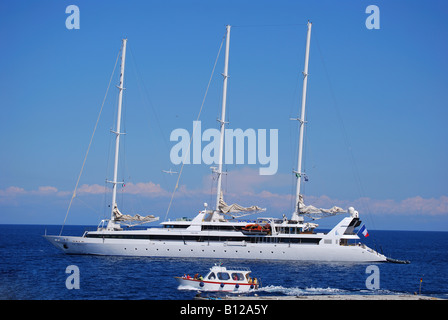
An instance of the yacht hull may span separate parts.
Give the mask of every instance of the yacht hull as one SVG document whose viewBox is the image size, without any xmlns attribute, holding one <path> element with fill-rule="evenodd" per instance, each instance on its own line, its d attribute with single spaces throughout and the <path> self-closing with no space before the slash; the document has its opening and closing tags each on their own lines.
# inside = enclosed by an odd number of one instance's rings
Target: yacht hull
<svg viewBox="0 0 448 320">
<path fill-rule="evenodd" d="M 334 245 L 318 244 L 254 243 L 240 242 L 236 243 L 220 242 L 172 241 L 158 241 L 134 239 L 118 239 L 63 236 L 49 236 L 44 236 L 48 241 L 67 254 L 82 254 L 116 256 L 137 256 L 156 257 L 189 258 L 234 259 L 259 260 L 315 261 L 340 262 L 383 262 L 388 261 L 386 257 L 363 245 Z"/>
</svg>

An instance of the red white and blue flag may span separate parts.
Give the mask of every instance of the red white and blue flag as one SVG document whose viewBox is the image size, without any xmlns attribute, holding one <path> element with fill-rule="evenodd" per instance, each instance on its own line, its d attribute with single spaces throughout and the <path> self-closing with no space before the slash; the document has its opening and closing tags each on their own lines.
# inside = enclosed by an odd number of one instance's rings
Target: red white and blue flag
<svg viewBox="0 0 448 320">
<path fill-rule="evenodd" d="M 368 231 L 365 226 L 364 224 L 359 231 L 360 232 L 362 233 L 364 237 L 368 237 L 369 235 Z"/>
</svg>

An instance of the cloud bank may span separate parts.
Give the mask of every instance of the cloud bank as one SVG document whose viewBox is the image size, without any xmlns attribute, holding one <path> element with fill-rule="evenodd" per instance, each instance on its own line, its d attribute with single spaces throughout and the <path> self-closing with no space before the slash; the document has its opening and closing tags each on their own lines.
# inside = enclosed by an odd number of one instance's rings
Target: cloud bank
<svg viewBox="0 0 448 320">
<path fill-rule="evenodd" d="M 237 202 L 243 205 L 251 205 L 255 204 L 266 208 L 274 216 L 285 214 L 289 216 L 294 206 L 294 197 L 288 193 L 274 192 L 267 190 L 286 185 L 291 181 L 289 175 L 259 176 L 254 169 L 244 168 L 228 173 L 226 185 L 232 186 L 225 190 L 225 200 L 229 203 Z M 448 196 L 443 195 L 437 198 L 424 198 L 418 195 L 404 199 L 383 199 L 361 198 L 354 200 L 335 199 L 325 195 L 319 196 L 309 195 L 305 197 L 305 203 L 320 207 L 331 207 L 335 205 L 343 208 L 354 207 L 361 213 L 366 212 L 375 215 L 384 215 L 407 216 L 412 215 L 435 216 L 448 216 Z M 0 208 L 11 206 L 17 207 L 32 203 L 59 201 L 69 199 L 73 195 L 73 191 L 59 189 L 53 186 L 40 186 L 34 190 L 27 190 L 18 186 L 11 186 L 0 190 Z M 215 188 L 209 188 L 213 175 L 204 177 L 202 186 L 197 189 L 191 189 L 185 185 L 181 185 L 176 191 L 174 202 L 178 201 L 184 205 L 196 208 L 206 201 L 214 201 Z M 150 181 L 148 182 L 128 183 L 120 186 L 121 193 L 150 199 L 154 203 L 166 203 L 172 194 L 172 190 L 166 190 L 159 184 Z M 110 188 L 96 184 L 83 184 L 77 190 L 76 197 L 95 196 L 103 195 L 110 192 Z"/>
</svg>

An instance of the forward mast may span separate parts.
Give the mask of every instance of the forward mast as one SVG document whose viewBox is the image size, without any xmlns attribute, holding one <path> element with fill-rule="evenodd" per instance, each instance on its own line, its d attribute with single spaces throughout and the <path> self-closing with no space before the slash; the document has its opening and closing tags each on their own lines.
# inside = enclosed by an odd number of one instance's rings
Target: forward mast
<svg viewBox="0 0 448 320">
<path fill-rule="evenodd" d="M 115 131 L 111 130 L 116 136 L 115 139 L 115 150 L 114 167 L 113 180 L 108 182 L 112 184 L 112 193 L 111 212 L 111 216 L 110 220 L 108 224 L 108 229 L 111 229 L 115 227 L 115 212 L 117 208 L 116 197 L 117 192 L 118 176 L 119 147 L 120 145 L 120 136 L 125 133 L 121 133 L 121 123 L 122 103 L 124 84 L 125 59 L 126 55 L 126 49 L 127 39 L 122 39 L 122 47 L 121 64 L 119 85 L 117 87 L 119 90 L 118 105 L 117 116 L 116 129 Z"/>
</svg>

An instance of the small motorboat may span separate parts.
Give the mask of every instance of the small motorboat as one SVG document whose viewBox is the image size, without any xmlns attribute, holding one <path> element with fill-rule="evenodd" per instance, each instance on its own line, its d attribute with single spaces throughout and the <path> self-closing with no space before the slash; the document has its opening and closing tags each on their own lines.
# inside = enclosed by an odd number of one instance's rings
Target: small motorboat
<svg viewBox="0 0 448 320">
<path fill-rule="evenodd" d="M 256 290 L 261 287 L 261 283 L 259 279 L 250 277 L 251 270 L 249 268 L 241 267 L 231 267 L 227 268 L 221 265 L 215 264 L 206 275 L 204 278 L 202 275 L 196 274 L 192 277 L 189 275 L 185 275 L 181 277 L 175 277 L 179 284 L 179 289 L 195 289 L 203 291 L 214 291 L 237 292 L 248 292 Z"/>
</svg>

